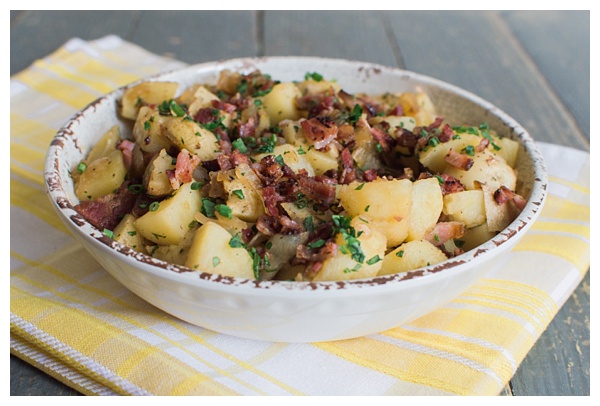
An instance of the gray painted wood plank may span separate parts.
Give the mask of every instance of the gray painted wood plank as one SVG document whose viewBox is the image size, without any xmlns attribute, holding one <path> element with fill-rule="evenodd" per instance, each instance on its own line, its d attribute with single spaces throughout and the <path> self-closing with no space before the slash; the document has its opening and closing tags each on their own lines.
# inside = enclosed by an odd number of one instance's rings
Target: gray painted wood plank
<svg viewBox="0 0 600 406">
<path fill-rule="evenodd" d="M 169 56 L 191 64 L 216 60 L 249 56 L 257 56 L 256 12 L 250 11 L 146 11 L 143 15 L 132 38 L 132 41 L 152 52 L 162 55 Z"/>
<path fill-rule="evenodd" d="M 136 17 L 139 12 L 131 11 L 112 12 L 108 11 L 25 11 L 19 13 L 11 25 L 10 70 L 11 75 L 15 74 L 31 65 L 36 59 L 41 58 L 53 52 L 71 38 L 76 37 L 86 40 L 93 40 L 111 34 L 115 34 L 127 39 Z"/>
<path fill-rule="evenodd" d="M 397 62 L 383 23 L 382 13 L 374 11 L 266 11 L 264 18 L 264 45 L 265 55 L 271 56 L 280 55 L 284 56 L 297 55 L 314 56 L 349 59 L 376 63 L 392 66 L 397 66 Z"/>
<path fill-rule="evenodd" d="M 549 83 L 553 87 L 576 121 L 582 131 L 589 140 L 590 134 L 590 15 L 589 11 L 556 11 L 504 12 L 503 17 Z"/>
<path fill-rule="evenodd" d="M 411 12 L 388 12 L 397 42 L 408 69 L 439 78 L 468 90 L 488 100 L 512 116 L 526 128 L 535 139 L 583 149 L 589 149 L 588 140 L 582 134 L 555 94 L 545 81 L 500 16 L 499 12 Z"/>
<path fill-rule="evenodd" d="M 590 276 L 589 271 L 581 284 L 565 304 L 525 358 L 511 381 L 511 388 L 514 395 L 541 395 L 554 396 L 558 395 L 579 396 L 590 396 Z"/>
<path fill-rule="evenodd" d="M 34 396 L 42 395 L 65 396 L 77 396 L 82 394 L 48 375 L 42 373 L 36 368 L 15 356 L 11 355 L 10 360 L 11 379 L 10 382 L 10 395 L 23 396 L 31 395 Z"/>
</svg>

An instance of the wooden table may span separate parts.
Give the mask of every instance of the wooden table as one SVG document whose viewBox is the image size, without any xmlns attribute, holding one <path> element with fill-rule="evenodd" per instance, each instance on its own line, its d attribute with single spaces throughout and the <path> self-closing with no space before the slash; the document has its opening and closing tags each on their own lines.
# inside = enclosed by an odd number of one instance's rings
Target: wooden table
<svg viewBox="0 0 600 406">
<path fill-rule="evenodd" d="M 189 63 L 244 56 L 301 55 L 325 56 L 367 61 L 412 70 L 444 80 L 473 92 L 494 103 L 525 126 L 535 139 L 586 150 L 590 147 L 590 12 L 526 12 L 516 11 L 476 12 L 410 12 L 232 11 L 157 12 L 135 11 L 11 11 L 10 71 L 12 75 L 26 68 L 35 60 L 52 52 L 74 36 L 89 41 L 112 33 L 158 54 L 167 55 Z M 589 273 L 527 356 L 503 393 L 507 395 L 590 395 L 590 282 Z M 75 391 L 11 355 L 11 395 L 78 395 Z"/>
</svg>

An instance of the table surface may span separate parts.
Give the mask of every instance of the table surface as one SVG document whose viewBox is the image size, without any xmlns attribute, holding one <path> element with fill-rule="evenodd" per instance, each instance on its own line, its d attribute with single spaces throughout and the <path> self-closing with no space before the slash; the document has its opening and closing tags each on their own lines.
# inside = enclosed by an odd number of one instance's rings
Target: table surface
<svg viewBox="0 0 600 406">
<path fill-rule="evenodd" d="M 590 151 L 590 11 L 488 11 L 484 12 L 456 11 L 446 12 L 424 11 L 167 11 L 11 11 L 10 74 L 15 74 L 52 52 L 74 36 L 88 41 L 110 34 L 115 34 L 152 52 L 192 63 L 245 56 L 308 55 L 368 61 L 415 71 L 447 81 L 481 96 L 499 107 L 525 126 L 534 139 Z M 590 395 L 590 281 L 589 272 L 529 353 L 502 395 Z M 11 395 L 79 395 L 76 391 L 11 355 Z"/>
</svg>

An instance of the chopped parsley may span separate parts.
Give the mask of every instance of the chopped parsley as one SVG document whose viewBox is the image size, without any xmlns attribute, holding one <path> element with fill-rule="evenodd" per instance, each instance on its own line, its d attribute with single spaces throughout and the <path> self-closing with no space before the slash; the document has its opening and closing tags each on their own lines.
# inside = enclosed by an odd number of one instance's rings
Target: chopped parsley
<svg viewBox="0 0 600 406">
<path fill-rule="evenodd" d="M 245 247 L 245 245 L 241 239 L 240 235 L 236 233 L 235 236 L 232 237 L 229 242 L 229 246 L 233 248 Z"/>
<path fill-rule="evenodd" d="M 242 153 L 246 153 L 248 151 L 246 146 L 244 142 L 241 138 L 235 139 L 232 143 L 233 148 L 237 149 L 238 151 Z"/>
<path fill-rule="evenodd" d="M 305 75 L 305 80 L 309 80 L 311 79 L 317 82 L 319 82 L 323 80 L 323 76 L 320 74 L 316 72 L 307 72 Z"/>
<path fill-rule="evenodd" d="M 244 199 L 245 197 L 243 191 L 244 190 L 238 189 L 234 190 L 231 192 L 240 199 Z"/>
<path fill-rule="evenodd" d="M 379 255 L 375 255 L 375 256 L 366 261 L 366 262 L 368 265 L 372 265 L 378 262 L 383 260 Z"/>
<path fill-rule="evenodd" d="M 219 265 L 220 261 L 220 258 L 218 256 L 214 256 L 212 259 L 212 264 L 213 268 Z"/>
<path fill-rule="evenodd" d="M 226 205 L 222 204 L 218 204 L 214 206 L 215 211 L 222 215 L 223 216 L 230 219 L 232 218 L 232 209 Z"/>
<path fill-rule="evenodd" d="M 208 217 L 214 217 L 215 215 L 215 208 L 216 204 L 211 200 L 208 198 L 202 198 L 201 203 L 202 201 L 201 212 L 201 213 Z"/>
<path fill-rule="evenodd" d="M 77 171 L 81 174 L 82 173 L 87 169 L 87 164 L 83 162 L 80 162 L 77 167 Z"/>
<path fill-rule="evenodd" d="M 114 235 L 113 231 L 110 230 L 106 228 L 104 228 L 103 233 L 106 236 L 112 239 L 114 239 Z"/>
</svg>

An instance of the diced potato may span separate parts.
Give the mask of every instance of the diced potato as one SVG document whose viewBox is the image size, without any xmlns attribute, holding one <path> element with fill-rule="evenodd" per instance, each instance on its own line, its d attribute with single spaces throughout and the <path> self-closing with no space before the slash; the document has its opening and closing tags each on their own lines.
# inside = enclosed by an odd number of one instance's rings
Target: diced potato
<svg viewBox="0 0 600 406">
<path fill-rule="evenodd" d="M 413 199 L 410 216 L 407 240 L 409 241 L 422 239 L 433 229 L 439 218 L 443 207 L 443 199 L 439 181 L 435 176 L 431 178 L 417 180 L 413 185 L 412 199 Z"/>
<path fill-rule="evenodd" d="M 445 142 L 441 142 L 434 146 L 428 145 L 426 146 L 418 152 L 419 160 L 424 166 L 437 173 L 442 173 L 449 166 L 444 159 L 451 149 L 457 152 L 463 151 L 466 147 L 470 146 L 475 147 L 481 142 L 482 137 L 474 134 L 462 133 L 456 138 Z"/>
<path fill-rule="evenodd" d="M 202 109 L 206 107 L 212 107 L 211 103 L 213 100 L 220 101 L 216 94 L 207 89 L 205 86 L 200 85 L 190 89 L 189 94 L 186 90 L 178 99 L 180 104 L 184 104 L 188 106 L 188 114 L 193 117 L 195 116 L 198 110 Z"/>
<path fill-rule="evenodd" d="M 468 190 L 476 189 L 475 182 L 487 183 L 490 187 L 503 185 L 515 191 L 516 183 L 516 175 L 513 169 L 499 156 L 495 155 L 488 150 L 476 153 L 471 157 L 474 163 L 468 171 L 448 165 L 443 172 L 454 177 L 460 181 L 465 187 Z"/>
<path fill-rule="evenodd" d="M 144 152 L 151 153 L 156 153 L 163 149 L 170 149 L 171 143 L 164 135 L 162 131 L 162 124 L 167 117 L 160 115 L 158 111 L 154 110 L 149 107 L 145 106 L 140 108 L 136 121 L 133 128 L 133 136 L 136 143 Z"/>
<path fill-rule="evenodd" d="M 216 159 L 217 154 L 221 152 L 217 137 L 210 131 L 199 126 L 197 122 L 178 117 L 167 117 L 163 123 L 164 133 L 173 145 L 180 149 L 186 149 L 191 153 L 199 157 L 202 161 L 206 161 Z"/>
<path fill-rule="evenodd" d="M 407 116 L 392 116 L 380 117 L 376 116 L 369 120 L 370 125 L 375 125 L 384 121 L 390 125 L 390 129 L 389 133 L 393 136 L 396 128 L 398 127 L 412 131 L 416 125 L 416 121 L 415 118 Z"/>
<path fill-rule="evenodd" d="M 350 224 L 355 230 L 360 242 L 360 247 L 364 255 L 364 261 L 361 263 L 352 258 L 351 253 L 345 253 L 339 248 L 335 256 L 326 259 L 318 273 L 313 279 L 314 281 L 343 280 L 366 278 L 376 276 L 382 265 L 382 259 L 384 258 L 386 247 L 386 239 L 384 235 L 357 217 L 355 217 Z M 342 234 L 339 232 L 335 239 L 336 244 L 341 248 L 346 242 Z"/>
<path fill-rule="evenodd" d="M 423 126 L 431 124 L 435 120 L 436 116 L 435 109 L 429 97 L 426 93 L 417 93 L 405 92 L 400 95 L 399 99 L 404 111 L 404 115 L 414 117 L 418 126 Z"/>
<path fill-rule="evenodd" d="M 482 224 L 486 221 L 486 215 L 484 203 L 483 192 L 480 190 L 466 190 L 464 191 L 458 192 L 445 195 L 443 199 L 444 203 L 443 212 L 448 216 L 450 221 L 459 221 L 464 223 L 466 228 L 471 228 L 476 227 Z"/>
<path fill-rule="evenodd" d="M 494 137 L 493 142 L 501 149 L 497 150 L 492 145 L 491 151 L 498 155 L 502 157 L 510 167 L 514 168 L 517 162 L 520 145 L 517 141 L 504 137 L 502 138 L 498 137 Z"/>
<path fill-rule="evenodd" d="M 304 146 L 303 149 L 306 153 L 306 159 L 313 169 L 316 176 L 317 175 L 322 175 L 329 170 L 338 170 L 338 165 L 337 150 L 327 151 L 320 151 L 313 148 L 309 148 L 308 146 Z"/>
<path fill-rule="evenodd" d="M 400 179 L 388 180 L 384 178 L 379 178 L 374 181 L 364 183 L 354 182 L 340 187 L 339 192 L 340 204 L 350 216 L 368 215 L 374 222 L 376 228 L 386 236 L 388 247 L 401 243 L 407 235 L 412 204 L 413 183 L 407 179 Z"/>
<path fill-rule="evenodd" d="M 300 118 L 300 114 L 295 104 L 295 99 L 302 96 L 301 92 L 295 84 L 291 82 L 283 82 L 275 85 L 269 93 L 264 96 L 262 104 L 270 119 L 274 124 L 286 119 L 296 120 Z"/>
<path fill-rule="evenodd" d="M 119 188 L 125 179 L 127 172 L 123 159 L 123 154 L 121 150 L 115 149 L 107 156 L 99 158 L 88 164 L 87 168 L 80 176 L 75 188 L 76 197 L 81 201 L 88 200 L 94 200 L 99 197 L 112 193 Z"/>
<path fill-rule="evenodd" d="M 192 182 L 184 184 L 170 197 L 160 202 L 156 211 L 149 211 L 134 222 L 135 226 L 142 236 L 159 245 L 175 245 L 180 243 L 189 229 L 190 224 L 195 220 L 195 214 L 200 210 L 201 202 L 201 194 L 199 190 L 194 190 L 191 188 Z"/>
<path fill-rule="evenodd" d="M 262 185 L 260 181 L 252 169 L 246 164 L 240 164 L 239 166 L 222 174 L 217 175 L 217 180 L 223 182 L 224 191 L 228 194 L 227 204 L 232 210 L 232 215 L 237 217 L 244 221 L 255 222 L 260 215 L 265 214 L 264 206 L 260 192 Z"/>
<path fill-rule="evenodd" d="M 199 271 L 235 277 L 254 279 L 253 264 L 252 258 L 246 249 L 242 247 L 231 247 L 230 243 L 232 236 L 226 229 L 213 222 L 208 222 L 200 227 L 196 233 L 192 244 L 189 251 L 185 266 Z"/>
<path fill-rule="evenodd" d="M 196 232 L 199 227 L 195 226 L 188 230 L 184 237 L 179 244 L 173 245 L 159 245 L 146 247 L 147 251 L 155 258 L 160 259 L 166 262 L 185 266 L 185 263 Z"/>
<path fill-rule="evenodd" d="M 298 152 L 298 148 L 288 144 L 284 144 L 275 146 L 272 153 L 267 153 L 255 155 L 253 159 L 258 162 L 264 157 L 270 155 L 276 156 L 281 156 L 285 164 L 286 164 L 296 173 L 305 168 L 309 176 L 314 176 L 315 173 L 305 156 L 305 154 L 301 155 Z"/>
<path fill-rule="evenodd" d="M 503 204 L 499 204 L 494 197 L 494 195 L 499 185 L 480 183 L 476 182 L 477 186 L 482 190 L 486 219 L 486 223 L 490 231 L 495 232 L 501 231 L 505 228 L 519 215 L 520 211 L 512 202 L 506 202 Z"/>
<path fill-rule="evenodd" d="M 98 143 L 94 145 L 86 157 L 85 162 L 90 163 L 97 159 L 102 157 L 107 156 L 111 153 L 116 149 L 118 144 L 121 140 L 120 130 L 118 126 L 115 125 L 105 133 L 105 134 Z"/>
<path fill-rule="evenodd" d="M 170 182 L 167 174 L 167 170 L 174 170 L 175 166 L 173 162 L 174 158 L 169 155 L 163 148 L 159 154 L 152 159 L 146 168 L 143 179 L 144 186 L 148 195 L 158 197 L 166 196 L 172 193 L 174 190 Z"/>
<path fill-rule="evenodd" d="M 414 240 L 403 244 L 387 254 L 384 258 L 381 269 L 377 275 L 388 275 L 413 270 L 422 267 L 439 263 L 447 259 L 446 255 L 438 248 L 429 242 L 424 240 Z"/>
<path fill-rule="evenodd" d="M 295 256 L 297 247 L 300 244 L 305 243 L 308 235 L 308 233 L 304 233 L 302 234 L 290 234 L 286 235 L 282 234 L 276 234 L 270 237 L 266 245 L 269 262 L 269 269 L 261 272 L 260 277 L 261 280 L 268 280 L 273 279 L 276 275 L 278 270 L 282 268 L 289 267 L 289 261 Z"/>
<path fill-rule="evenodd" d="M 281 121 L 278 125 L 287 144 L 294 145 L 300 147 L 301 145 L 305 152 L 308 150 L 307 143 L 306 139 L 302 133 L 298 121 L 286 119 Z"/>
<path fill-rule="evenodd" d="M 497 233 L 489 230 L 487 223 L 483 223 L 482 225 L 472 228 L 465 230 L 465 234 L 463 236 L 459 241 L 464 243 L 459 247 L 466 251 L 470 250 L 484 243 L 494 237 Z"/>
<path fill-rule="evenodd" d="M 138 232 L 134 225 L 135 216 L 131 214 L 126 214 L 113 231 L 115 240 L 129 247 L 138 252 L 147 253 L 147 252 L 144 246 L 144 240 Z"/>
<path fill-rule="evenodd" d="M 326 92 L 330 95 L 334 95 L 341 90 L 341 85 L 338 83 L 325 80 L 316 81 L 312 79 L 308 79 L 298 83 L 298 87 L 303 95 L 310 94 L 316 94 Z"/>
<path fill-rule="evenodd" d="M 178 88 L 178 84 L 175 82 L 144 82 L 130 88 L 125 91 L 121 100 L 121 115 L 125 118 L 135 120 L 138 114 L 138 109 L 145 104 L 154 105 L 160 104 L 164 101 L 174 98 Z"/>
</svg>

